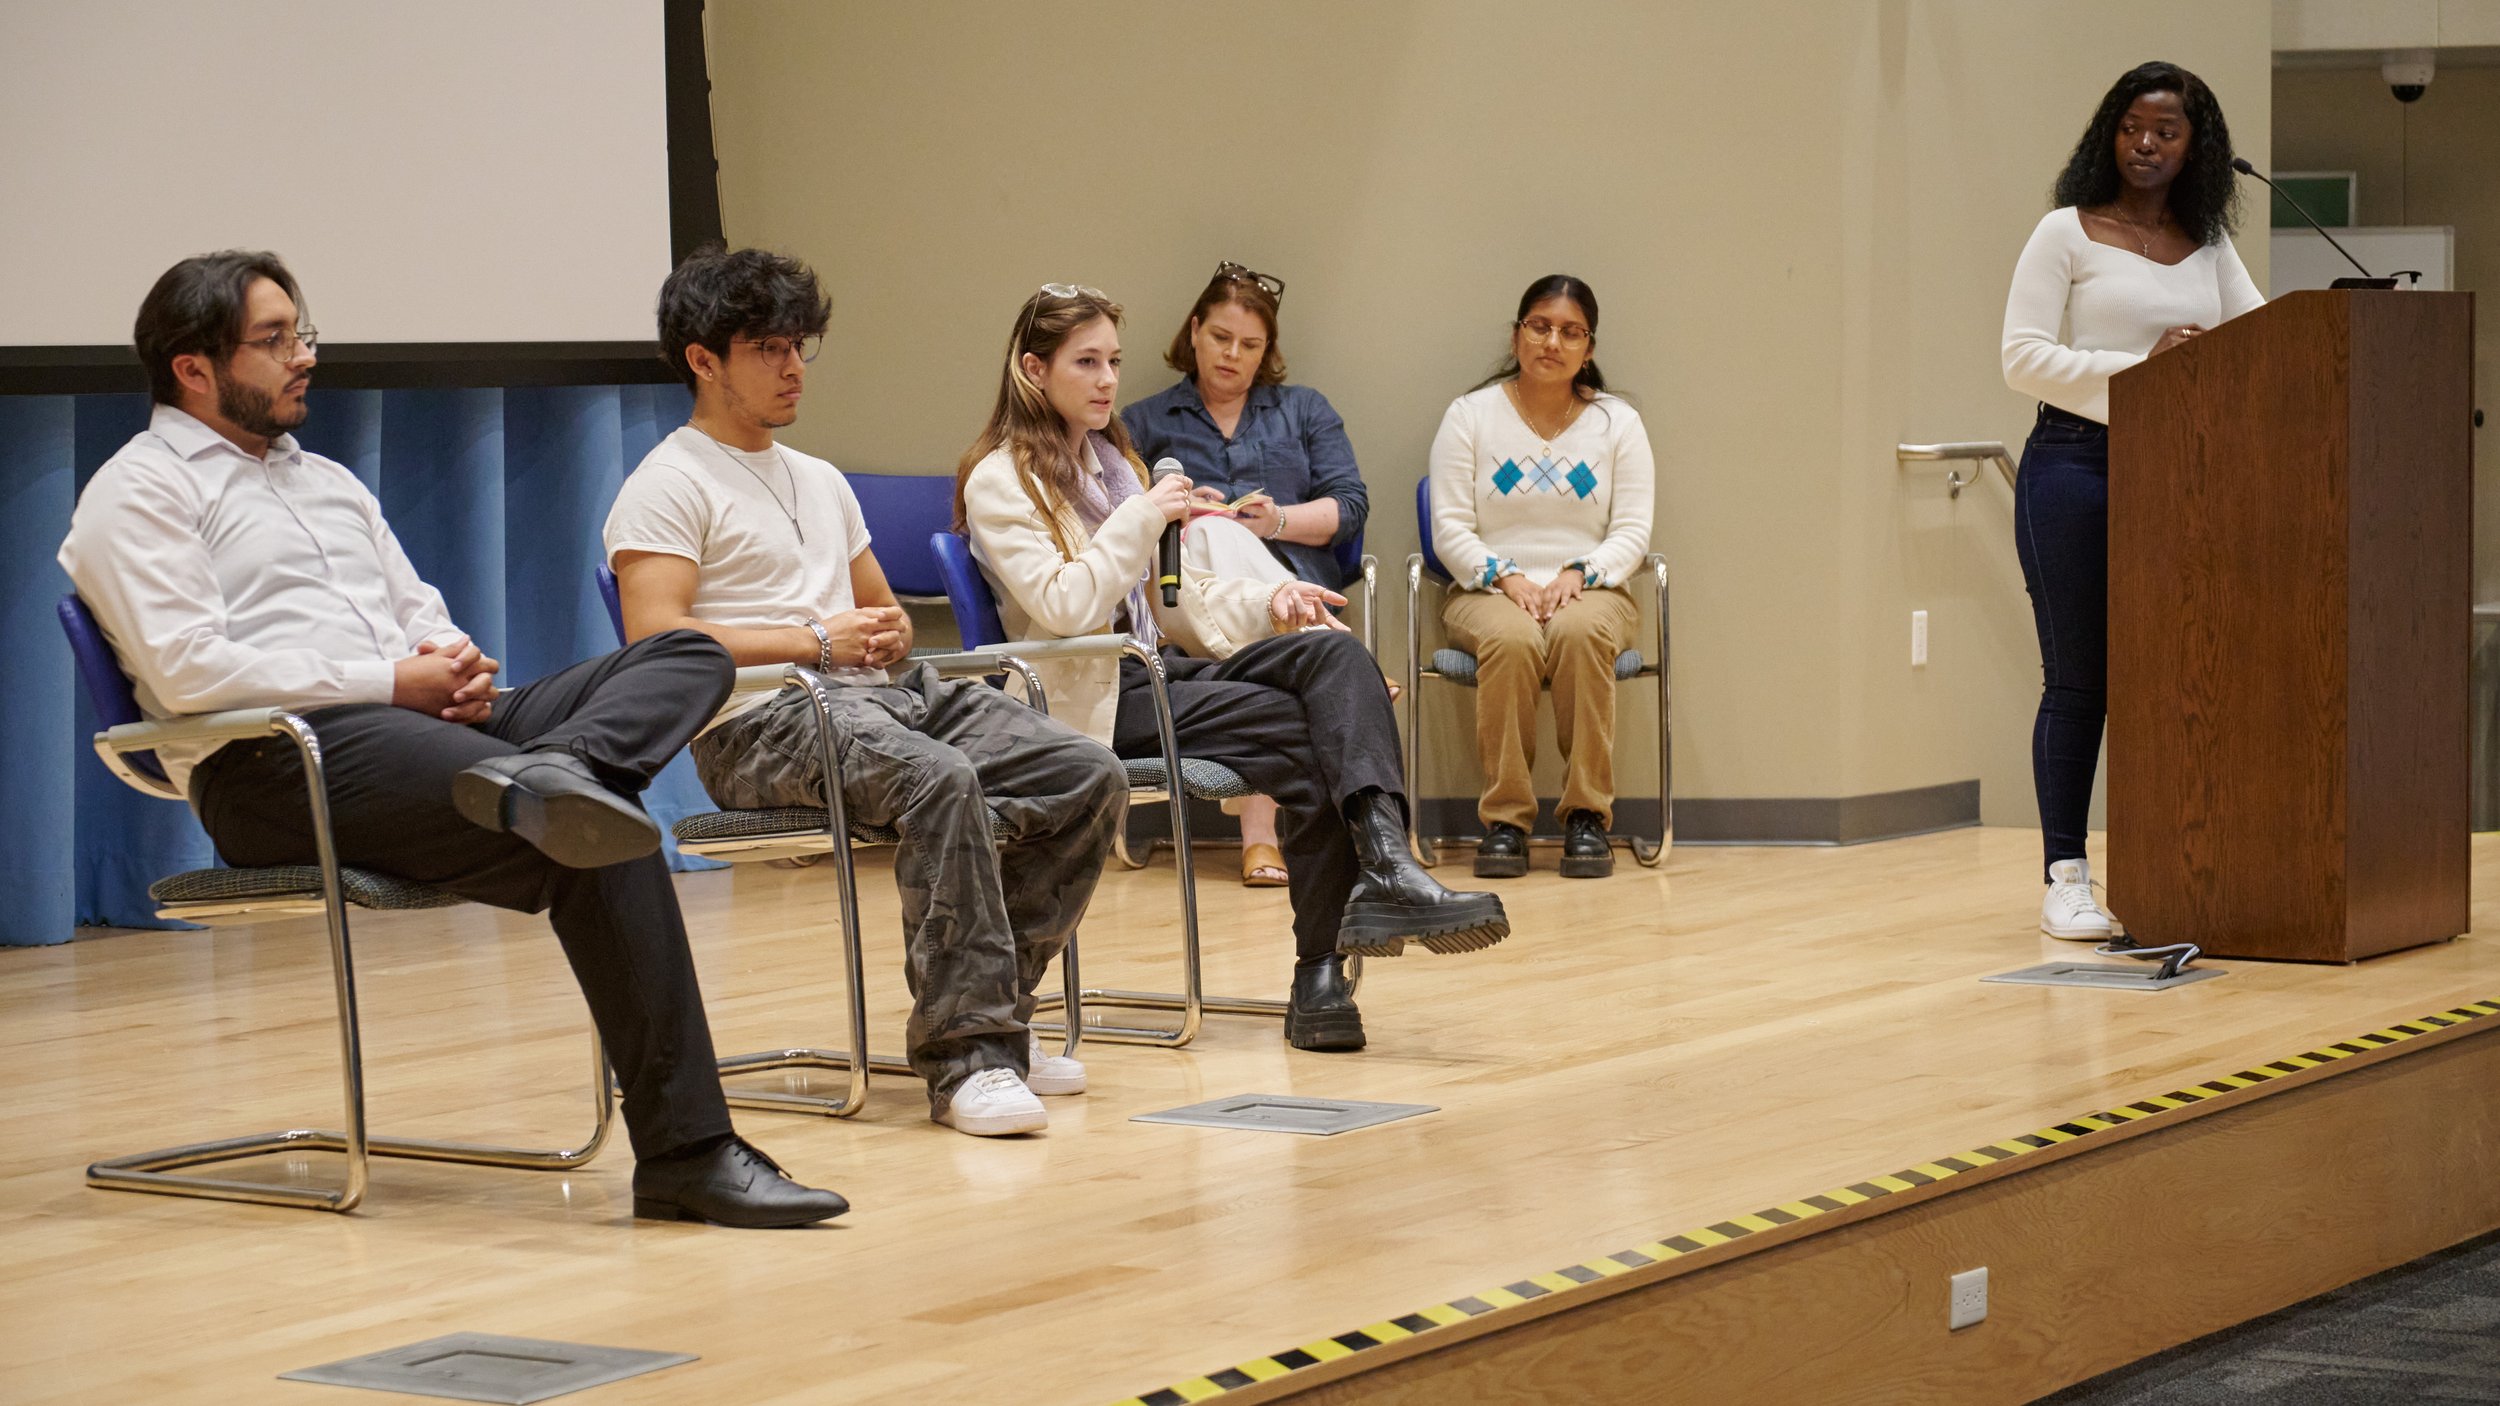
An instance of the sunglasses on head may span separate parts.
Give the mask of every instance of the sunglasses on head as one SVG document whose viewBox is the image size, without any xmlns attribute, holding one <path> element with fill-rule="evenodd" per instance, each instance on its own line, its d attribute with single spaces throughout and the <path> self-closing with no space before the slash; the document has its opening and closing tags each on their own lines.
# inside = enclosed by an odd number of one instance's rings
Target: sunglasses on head
<svg viewBox="0 0 2500 1406">
<path fill-rule="evenodd" d="M 1217 281 L 1250 283 L 1264 290 L 1271 298 L 1280 302 L 1286 285 L 1282 280 L 1266 274 L 1254 271 L 1239 263 L 1227 260 L 1220 262 L 1213 277 Z"/>
</svg>

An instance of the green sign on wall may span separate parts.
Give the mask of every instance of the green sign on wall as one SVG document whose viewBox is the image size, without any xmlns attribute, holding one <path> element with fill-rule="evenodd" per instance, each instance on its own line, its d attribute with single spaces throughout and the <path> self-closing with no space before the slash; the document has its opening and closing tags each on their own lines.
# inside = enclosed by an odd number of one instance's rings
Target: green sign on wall
<svg viewBox="0 0 2500 1406">
<path fill-rule="evenodd" d="M 2284 199 L 2286 192 L 2324 226 L 2338 229 L 2354 225 L 2357 206 L 2357 178 L 2354 172 L 2277 172 L 2273 180 L 2281 189 L 2270 194 L 2271 227 L 2307 227 L 2305 223 Z"/>
</svg>

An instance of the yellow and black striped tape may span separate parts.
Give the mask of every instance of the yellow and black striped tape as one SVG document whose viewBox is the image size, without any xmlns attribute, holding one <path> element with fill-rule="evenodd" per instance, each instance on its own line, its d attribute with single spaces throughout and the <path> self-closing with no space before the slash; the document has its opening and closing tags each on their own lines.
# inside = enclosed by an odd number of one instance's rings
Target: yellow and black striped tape
<svg viewBox="0 0 2500 1406">
<path fill-rule="evenodd" d="M 1926 1185 L 2197 1104 L 2208 1099 L 2500 1013 L 2500 1000 L 2487 1000 L 2396 1025 L 2119 1108 L 2093 1112 L 2053 1126 L 1704 1227 L 1681 1233 L 1236 1365 L 1116 1402 L 1113 1406 L 1184 1406 L 1486 1315 L 1656 1263 L 1686 1256 L 1762 1232 Z"/>
</svg>

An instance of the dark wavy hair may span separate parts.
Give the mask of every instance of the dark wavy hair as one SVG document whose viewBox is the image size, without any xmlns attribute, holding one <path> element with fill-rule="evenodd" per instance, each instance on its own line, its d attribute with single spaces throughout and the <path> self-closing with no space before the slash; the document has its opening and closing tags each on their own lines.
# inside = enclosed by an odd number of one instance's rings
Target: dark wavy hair
<svg viewBox="0 0 2500 1406">
<path fill-rule="evenodd" d="M 661 357 L 691 389 L 697 380 L 685 352 L 697 344 L 726 359 L 732 338 L 821 336 L 829 326 L 831 303 L 811 268 L 787 256 L 752 248 L 730 251 L 718 242 L 699 247 L 666 278 L 656 302 Z"/>
<path fill-rule="evenodd" d="M 280 286 L 297 305 L 299 325 L 305 316 L 296 279 L 274 253 L 250 250 L 227 250 L 183 259 L 163 273 L 146 295 L 134 321 L 134 348 L 148 375 L 153 402 L 178 407 L 181 387 L 171 365 L 179 355 L 203 354 L 221 362 L 240 346 L 248 291 L 256 281 L 265 277 Z"/>
<path fill-rule="evenodd" d="M 1558 296 L 1571 298 L 1585 313 L 1590 331 L 1590 354 L 1574 378 L 1573 386 L 1591 393 L 1606 391 L 1605 379 L 1597 364 L 1594 351 L 1600 315 L 1595 293 L 1582 279 L 1566 274 L 1550 274 L 1533 282 L 1521 296 L 1513 323 L 1525 320 L 1536 304 Z M 1520 367 L 1515 354 L 1506 352 L 1501 365 L 1473 389 L 1479 389 L 1519 376 Z"/>
<path fill-rule="evenodd" d="M 2177 92 L 2191 128 L 2188 156 L 2168 195 L 2169 208 L 2184 230 L 2200 244 L 2210 244 L 2238 228 L 2240 209 L 2236 177 L 2230 165 L 2234 151 L 2221 107 L 2210 87 L 2195 74 L 2168 62 L 2145 62 L 2124 74 L 2106 94 L 2053 187 L 2053 205 L 2083 207 L 2106 204 L 2117 199 L 2122 183 L 2114 147 L 2118 125 L 2134 101 L 2147 93 Z"/>
</svg>

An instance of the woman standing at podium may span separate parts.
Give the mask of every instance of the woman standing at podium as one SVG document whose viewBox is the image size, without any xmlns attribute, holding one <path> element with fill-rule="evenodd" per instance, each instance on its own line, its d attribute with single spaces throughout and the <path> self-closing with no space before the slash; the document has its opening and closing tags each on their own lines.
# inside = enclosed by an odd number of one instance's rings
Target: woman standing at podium
<svg viewBox="0 0 2500 1406">
<path fill-rule="evenodd" d="M 2055 208 L 2039 222 L 2017 261 L 2004 318 L 2001 361 L 2008 386 L 2041 402 L 2021 459 L 2014 496 L 2017 548 L 2041 643 L 2044 686 L 2033 732 L 2032 758 L 2046 862 L 2041 931 L 2062 940 L 2107 940 L 2114 930 L 2093 891 L 2086 849 L 2088 814 L 2106 713 L 2108 378 L 2263 303 L 2229 237 L 2238 215 L 2231 142 L 2220 104 L 2202 79 L 2173 65 L 2154 61 L 2128 71 L 2105 96 L 2053 188 Z"/>
</svg>

